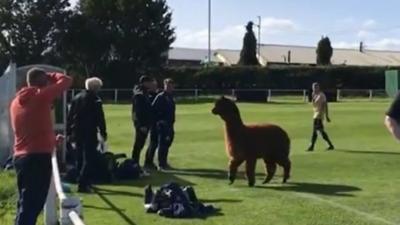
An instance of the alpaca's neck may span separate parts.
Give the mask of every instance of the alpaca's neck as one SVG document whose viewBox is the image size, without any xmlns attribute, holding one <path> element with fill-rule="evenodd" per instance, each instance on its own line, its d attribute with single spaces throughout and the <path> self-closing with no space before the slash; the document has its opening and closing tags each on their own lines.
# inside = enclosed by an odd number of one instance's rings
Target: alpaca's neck
<svg viewBox="0 0 400 225">
<path fill-rule="evenodd" d="M 229 136 L 229 137 L 233 138 L 240 137 L 243 130 L 244 126 L 243 122 L 240 116 L 240 114 L 234 114 L 236 115 L 232 115 L 225 119 L 225 123 L 227 132 Z"/>
</svg>

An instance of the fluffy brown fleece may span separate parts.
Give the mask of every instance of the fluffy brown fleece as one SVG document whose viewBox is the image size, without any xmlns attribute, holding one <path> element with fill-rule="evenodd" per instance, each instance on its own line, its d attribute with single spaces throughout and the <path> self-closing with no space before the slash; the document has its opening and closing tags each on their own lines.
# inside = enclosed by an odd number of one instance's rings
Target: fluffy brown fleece
<svg viewBox="0 0 400 225">
<path fill-rule="evenodd" d="M 290 145 L 290 140 L 286 132 L 279 126 L 271 124 L 245 125 L 242 121 L 239 110 L 235 103 L 231 100 L 221 96 L 215 103 L 212 113 L 220 116 L 225 123 L 225 141 L 227 154 L 230 159 L 229 164 L 229 175 L 230 185 L 235 180 L 238 167 L 246 160 L 246 174 L 249 186 L 254 186 L 255 182 L 255 171 L 257 159 L 261 158 L 264 160 L 266 171 L 266 177 L 263 184 L 270 182 L 276 172 L 277 164 L 284 168 L 283 184 L 290 178 L 291 163 L 289 159 Z"/>
</svg>

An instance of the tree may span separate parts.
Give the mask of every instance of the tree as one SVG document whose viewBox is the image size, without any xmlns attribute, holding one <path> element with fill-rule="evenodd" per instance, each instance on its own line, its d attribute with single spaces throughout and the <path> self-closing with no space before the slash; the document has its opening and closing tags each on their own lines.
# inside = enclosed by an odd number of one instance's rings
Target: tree
<svg viewBox="0 0 400 225">
<path fill-rule="evenodd" d="M 243 47 L 240 54 L 240 59 L 238 63 L 240 65 L 259 65 L 259 63 L 257 57 L 257 41 L 253 31 L 253 22 L 250 21 L 247 25 L 246 28 L 247 31 L 244 37 L 243 42 Z"/>
<path fill-rule="evenodd" d="M 99 57 L 105 66 L 103 73 L 107 74 L 106 80 L 114 83 L 117 82 L 126 87 L 131 87 L 133 83 L 140 74 L 145 73 L 149 73 L 156 74 L 160 72 L 165 64 L 168 50 L 175 39 L 174 34 L 174 30 L 171 26 L 172 14 L 165 0 L 104 0 L 100 1 L 96 0 L 81 0 L 79 4 L 79 10 L 88 25 L 86 29 L 92 30 L 99 34 L 100 40 L 95 34 L 93 38 L 101 43 L 96 43 L 99 52 L 93 52 L 89 49 L 76 48 L 76 51 L 85 51 L 84 55 L 89 59 Z"/>
<path fill-rule="evenodd" d="M 93 19 L 81 14 L 75 11 L 68 24 L 64 34 L 61 35 L 60 42 L 56 49 L 57 56 L 62 59 L 66 67 L 79 72 L 88 76 L 101 74 L 103 71 L 105 66 L 108 62 L 110 52 L 111 40 L 110 34 L 105 32 L 103 27 Z"/>
<path fill-rule="evenodd" d="M 317 65 L 331 65 L 331 58 L 333 54 L 333 49 L 331 45 L 330 39 L 327 37 L 322 37 L 318 44 L 316 52 L 317 54 Z"/>
<path fill-rule="evenodd" d="M 0 54 L 13 54 L 16 62 L 20 65 L 43 62 L 45 58 L 43 53 L 48 51 L 58 43 L 59 33 L 64 30 L 69 18 L 71 11 L 67 8 L 70 6 L 68 0 L 0 0 L 0 30 L 12 50 L 5 44 L 4 39 L 0 45 Z"/>
</svg>

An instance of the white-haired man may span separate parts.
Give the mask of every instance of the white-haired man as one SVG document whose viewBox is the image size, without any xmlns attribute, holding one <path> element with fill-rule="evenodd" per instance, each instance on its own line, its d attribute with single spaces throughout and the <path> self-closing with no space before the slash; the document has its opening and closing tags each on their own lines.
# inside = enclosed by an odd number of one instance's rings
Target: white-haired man
<svg viewBox="0 0 400 225">
<path fill-rule="evenodd" d="M 94 170 L 93 166 L 97 151 L 98 139 L 97 135 L 99 131 L 105 141 L 107 138 L 106 126 L 103 108 L 102 101 L 97 94 L 103 84 L 99 78 L 93 77 L 87 79 L 85 82 L 85 86 L 86 90 L 84 90 L 74 97 L 72 101 L 68 116 L 67 129 L 67 134 L 70 140 L 76 143 L 76 147 L 78 155 L 77 158 L 77 167 L 79 172 L 78 185 L 78 192 L 91 192 L 91 187 Z"/>
</svg>

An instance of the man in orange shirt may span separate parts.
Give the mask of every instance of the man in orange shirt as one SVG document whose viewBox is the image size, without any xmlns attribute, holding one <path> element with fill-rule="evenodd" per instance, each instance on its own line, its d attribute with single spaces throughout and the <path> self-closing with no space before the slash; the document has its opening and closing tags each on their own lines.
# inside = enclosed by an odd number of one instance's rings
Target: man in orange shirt
<svg viewBox="0 0 400 225">
<path fill-rule="evenodd" d="M 49 74 L 42 70 L 37 68 L 33 68 L 27 72 L 27 86 L 21 89 L 13 100 L 10 108 L 11 122 L 14 133 L 15 140 L 14 149 L 14 161 L 17 177 L 17 183 L 19 196 L 16 220 L 14 225 L 35 225 L 37 218 L 41 211 L 45 203 L 50 183 L 52 170 L 51 161 L 51 156 L 56 144 L 62 140 L 62 136 L 55 136 L 51 114 L 52 104 L 56 97 L 60 95 L 69 88 L 72 83 L 72 79 L 62 74 L 55 73 Z"/>
</svg>

